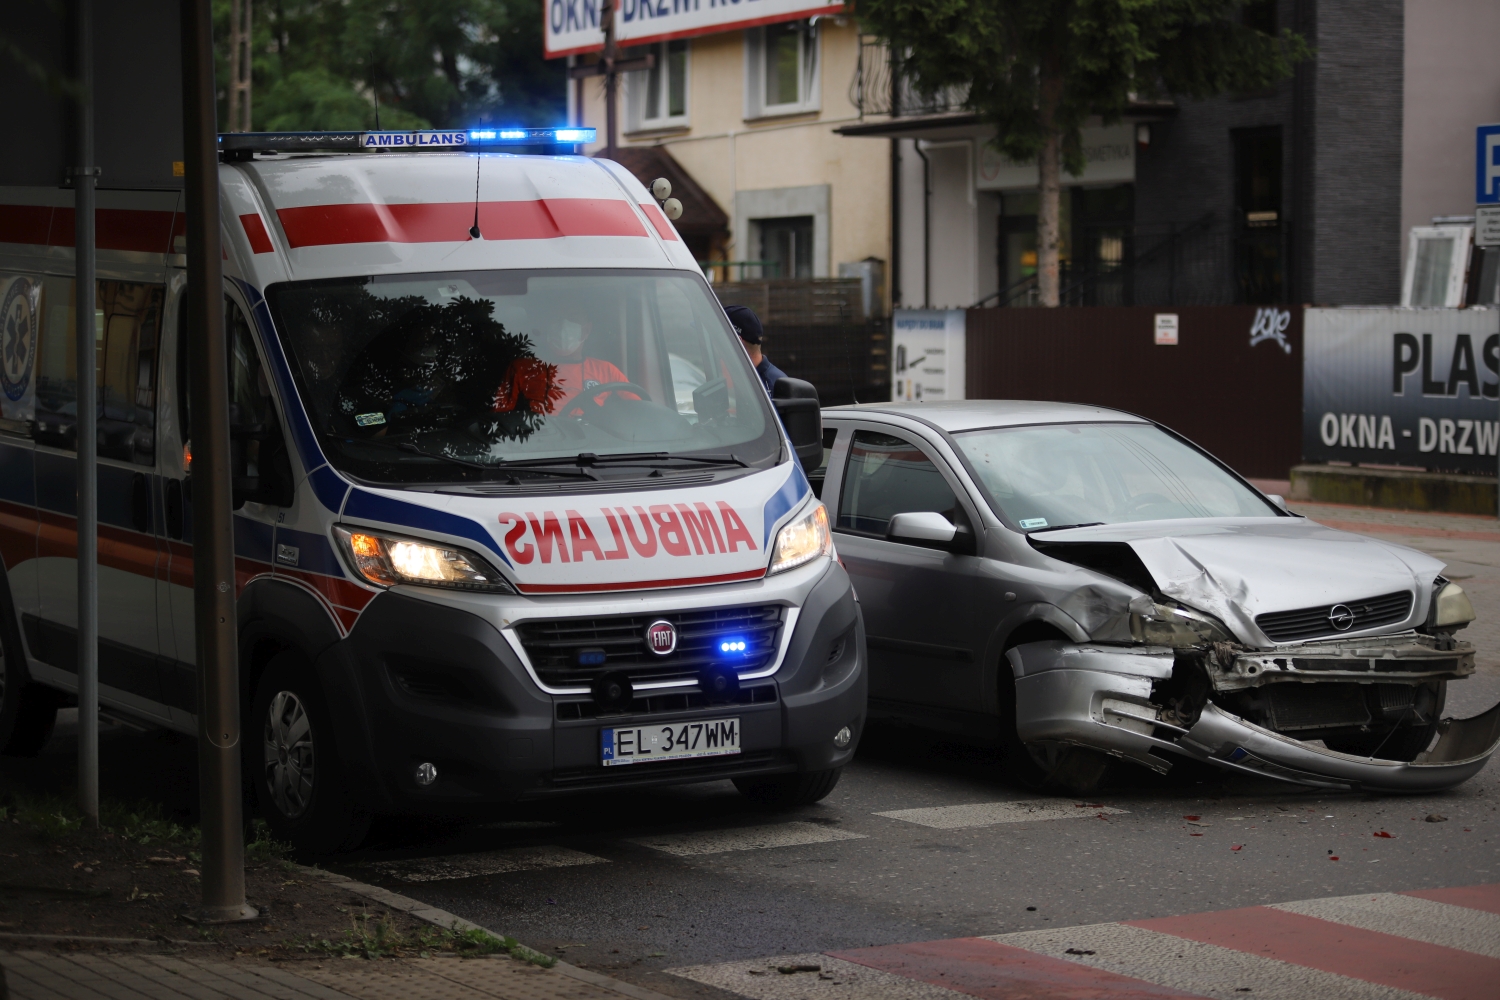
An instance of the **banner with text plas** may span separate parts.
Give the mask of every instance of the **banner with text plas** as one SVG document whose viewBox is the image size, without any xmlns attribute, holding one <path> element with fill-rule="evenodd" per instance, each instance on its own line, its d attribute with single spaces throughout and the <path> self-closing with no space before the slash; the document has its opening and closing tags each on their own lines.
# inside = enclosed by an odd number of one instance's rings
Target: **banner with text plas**
<svg viewBox="0 0 1500 1000">
<path fill-rule="evenodd" d="M 623 45 L 638 45 L 663 40 L 690 37 L 844 12 L 844 0 L 829 2 L 817 0 L 615 0 L 616 41 Z M 597 51 L 604 45 L 600 0 L 544 0 L 544 53 L 547 58 Z"/>
<path fill-rule="evenodd" d="M 1467 309 L 1342 308 L 1305 310 L 1304 323 L 1303 451 L 1306 461 L 1411 466 L 1430 470 L 1495 475 L 1500 437 L 1500 311 Z"/>
</svg>

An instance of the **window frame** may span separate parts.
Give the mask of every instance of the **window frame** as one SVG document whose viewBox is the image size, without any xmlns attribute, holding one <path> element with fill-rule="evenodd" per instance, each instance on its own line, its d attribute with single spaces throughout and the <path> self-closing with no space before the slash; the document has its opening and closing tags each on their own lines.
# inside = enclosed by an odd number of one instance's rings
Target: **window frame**
<svg viewBox="0 0 1500 1000">
<path fill-rule="evenodd" d="M 744 32 L 745 76 L 744 81 L 745 120 L 821 112 L 821 35 L 813 19 L 748 28 Z M 766 101 L 767 64 L 768 53 L 767 36 L 769 28 L 796 25 L 802 35 L 798 51 L 798 99 L 793 102 L 771 104 Z"/>
<path fill-rule="evenodd" d="M 886 532 L 877 533 L 842 526 L 840 522 L 852 467 L 852 455 L 855 438 L 861 433 L 880 434 L 900 439 L 916 449 L 934 466 L 955 498 L 955 509 L 961 518 L 954 526 L 960 531 L 974 531 L 979 522 L 967 489 L 954 473 L 940 452 L 936 452 L 922 436 L 898 426 L 860 423 L 838 425 L 839 434 L 829 454 L 830 468 L 834 461 L 842 462 L 842 470 L 837 479 L 837 495 L 827 496 L 826 481 L 823 500 L 830 508 L 831 531 L 849 536 L 884 541 L 892 544 L 909 545 L 913 543 L 889 539 Z"/>
<path fill-rule="evenodd" d="M 667 131 L 689 127 L 691 115 L 692 45 L 688 38 L 655 42 L 644 47 L 645 52 L 655 55 L 657 70 L 637 70 L 625 74 L 626 133 Z M 661 96 L 663 104 L 669 106 L 670 100 L 669 58 L 672 46 L 682 46 L 683 58 L 683 112 L 679 115 L 666 114 L 653 117 L 647 114 L 646 104 L 649 96 L 650 73 L 660 71 L 663 88 Z"/>
</svg>

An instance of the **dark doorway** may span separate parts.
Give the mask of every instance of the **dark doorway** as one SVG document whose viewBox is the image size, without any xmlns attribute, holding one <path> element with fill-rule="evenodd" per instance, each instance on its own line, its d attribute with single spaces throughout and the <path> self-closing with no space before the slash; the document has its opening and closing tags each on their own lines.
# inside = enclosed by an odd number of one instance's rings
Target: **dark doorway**
<svg viewBox="0 0 1500 1000">
<path fill-rule="evenodd" d="M 1283 211 L 1283 163 L 1281 131 L 1279 127 L 1239 130 L 1231 133 L 1235 158 L 1234 255 L 1238 293 L 1241 303 L 1258 305 L 1286 302 L 1286 255 L 1288 226 Z"/>
<path fill-rule="evenodd" d="M 765 277 L 798 278 L 813 278 L 813 238 L 814 218 L 810 216 L 794 217 L 758 220 L 761 239 L 761 260 L 765 262 L 764 273 Z"/>
</svg>

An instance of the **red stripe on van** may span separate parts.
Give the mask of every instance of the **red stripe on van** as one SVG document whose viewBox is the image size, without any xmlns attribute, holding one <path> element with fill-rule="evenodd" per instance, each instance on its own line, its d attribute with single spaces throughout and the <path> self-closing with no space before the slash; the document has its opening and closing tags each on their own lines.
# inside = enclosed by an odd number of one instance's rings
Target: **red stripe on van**
<svg viewBox="0 0 1500 1000">
<path fill-rule="evenodd" d="M 758 579 L 764 576 L 765 570 L 761 568 L 743 572 L 700 577 L 614 583 L 544 584 L 517 584 L 518 590 L 524 594 L 567 593 L 587 593 L 704 585 Z"/>
<path fill-rule="evenodd" d="M 655 204 L 641 204 L 640 207 L 663 240 L 675 241 L 679 238 L 674 228 L 659 207 Z"/>
<path fill-rule="evenodd" d="M 264 222 L 257 212 L 239 215 L 239 219 L 245 232 L 253 253 L 258 254 L 275 252 L 272 243 Z"/>
<path fill-rule="evenodd" d="M 21 244 L 46 245 L 53 208 L 48 206 L 12 205 L 0 205 L 0 242 Z"/>
<path fill-rule="evenodd" d="M 474 202 L 416 204 L 341 204 L 278 209 L 277 215 L 291 248 L 373 242 L 412 243 L 468 241 L 475 216 Z M 643 236 L 647 235 L 628 203 L 607 199 L 552 199 L 532 201 L 480 202 L 477 215 L 484 240 L 547 239 L 568 236 Z"/>
</svg>

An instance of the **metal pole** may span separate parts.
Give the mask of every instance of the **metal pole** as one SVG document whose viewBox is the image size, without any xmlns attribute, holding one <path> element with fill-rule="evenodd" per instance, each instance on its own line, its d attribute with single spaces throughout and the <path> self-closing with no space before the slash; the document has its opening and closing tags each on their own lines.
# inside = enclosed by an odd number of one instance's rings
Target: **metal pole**
<svg viewBox="0 0 1500 1000">
<path fill-rule="evenodd" d="M 605 158 L 614 159 L 616 155 L 617 137 L 617 74 L 615 68 L 616 51 L 614 21 L 614 5 L 610 0 L 606 0 L 601 6 L 601 18 L 604 29 L 604 48 L 602 53 L 605 72 L 606 134 Z"/>
<path fill-rule="evenodd" d="M 195 649 L 199 671 L 198 717 L 203 906 L 197 917 L 201 922 L 225 922 L 255 918 L 256 910 L 245 903 L 234 558 L 233 552 L 227 345 L 221 255 L 214 63 L 211 0 L 182 0 L 183 96 L 188 268 L 187 302 L 190 337 L 189 388 L 192 418 L 192 482 Z"/>
<path fill-rule="evenodd" d="M 78 76 L 77 120 L 78 164 L 74 172 L 75 204 L 75 313 L 77 396 L 76 455 L 77 498 L 76 503 L 78 738 L 78 791 L 80 812 L 97 826 L 99 813 L 98 743 L 97 454 L 97 338 L 96 329 L 95 190 L 91 0 L 78 0 L 76 10 Z"/>
</svg>

